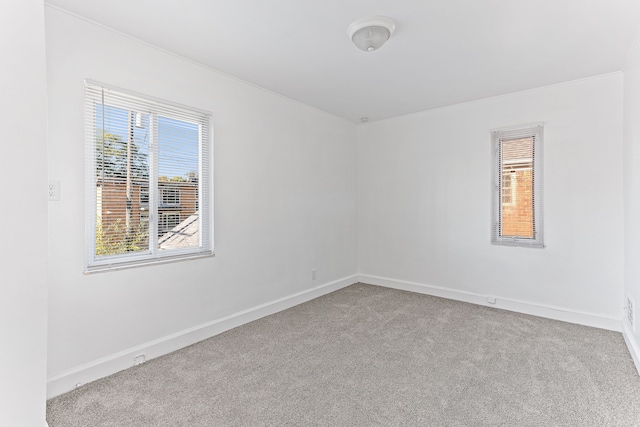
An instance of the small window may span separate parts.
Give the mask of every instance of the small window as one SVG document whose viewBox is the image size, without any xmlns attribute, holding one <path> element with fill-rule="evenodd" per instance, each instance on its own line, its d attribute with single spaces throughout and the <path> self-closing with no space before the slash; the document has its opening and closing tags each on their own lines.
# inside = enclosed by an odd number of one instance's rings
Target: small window
<svg viewBox="0 0 640 427">
<path fill-rule="evenodd" d="M 210 115 L 205 112 L 107 86 L 96 82 L 85 81 L 87 217 L 86 221 L 87 251 L 86 272 L 90 272 L 172 260 L 213 255 L 211 179 L 211 150 Z M 188 223 L 180 234 L 173 231 L 188 217 Z"/>
<path fill-rule="evenodd" d="M 507 173 L 503 173 L 502 180 L 502 202 L 503 206 L 511 206 L 515 205 L 516 199 L 516 190 L 517 186 L 516 181 L 516 173 L 512 171 Z"/>
<path fill-rule="evenodd" d="M 180 192 L 178 188 L 168 187 L 162 187 L 161 190 L 161 204 L 164 206 L 178 206 L 180 203 Z"/>
<path fill-rule="evenodd" d="M 492 132 L 494 160 L 494 199 L 492 233 L 492 243 L 499 244 L 522 246 L 543 247 L 542 210 L 542 144 L 543 128 L 541 124 L 517 129 L 500 130 Z"/>
<path fill-rule="evenodd" d="M 146 187 L 140 187 L 140 205 L 145 207 L 148 206 L 149 202 L 149 188 L 145 186 Z"/>
</svg>

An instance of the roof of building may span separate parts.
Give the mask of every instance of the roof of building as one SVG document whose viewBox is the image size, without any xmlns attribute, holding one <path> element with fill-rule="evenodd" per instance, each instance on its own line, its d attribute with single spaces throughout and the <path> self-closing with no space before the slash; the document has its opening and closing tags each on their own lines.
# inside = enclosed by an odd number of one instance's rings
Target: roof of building
<svg viewBox="0 0 640 427">
<path fill-rule="evenodd" d="M 200 246 L 199 225 L 199 212 L 194 213 L 196 214 L 191 215 L 171 230 L 162 236 L 158 241 L 160 249 L 192 248 Z"/>
</svg>

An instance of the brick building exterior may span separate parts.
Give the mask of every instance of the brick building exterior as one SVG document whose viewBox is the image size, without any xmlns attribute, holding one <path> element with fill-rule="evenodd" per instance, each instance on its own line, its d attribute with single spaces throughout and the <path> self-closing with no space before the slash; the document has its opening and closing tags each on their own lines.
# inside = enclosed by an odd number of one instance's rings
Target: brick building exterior
<svg viewBox="0 0 640 427">
<path fill-rule="evenodd" d="M 501 141 L 502 150 L 501 157 L 502 157 L 501 210 L 500 218 L 501 236 L 506 237 L 516 237 L 533 238 L 535 233 L 533 219 L 534 211 L 533 184 L 534 180 L 533 171 L 533 137 Z"/>
<path fill-rule="evenodd" d="M 98 233 L 109 243 L 113 245 L 124 239 L 128 230 L 138 239 L 141 246 L 148 246 L 148 230 L 150 206 L 149 190 L 148 183 L 142 180 L 132 180 L 131 185 L 130 214 L 127 208 L 127 185 L 126 180 L 115 178 L 100 181 L 96 189 L 97 193 L 97 201 Z M 158 235 L 159 239 L 189 217 L 197 212 L 198 206 L 197 182 L 187 181 L 159 181 L 158 186 L 157 204 L 158 218 Z"/>
</svg>

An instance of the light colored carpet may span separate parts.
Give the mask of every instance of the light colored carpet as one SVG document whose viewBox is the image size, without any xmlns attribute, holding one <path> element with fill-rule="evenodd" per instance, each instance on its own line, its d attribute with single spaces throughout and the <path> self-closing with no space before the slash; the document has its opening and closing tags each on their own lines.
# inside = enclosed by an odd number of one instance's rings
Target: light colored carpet
<svg viewBox="0 0 640 427">
<path fill-rule="evenodd" d="M 92 383 L 49 401 L 47 416 L 49 427 L 78 426 L 370 426 L 374 425 L 439 426 L 640 426 L 640 380 L 620 333 L 612 332 L 422 295 L 363 284 L 358 284 L 240 327 L 181 350 Z"/>
</svg>

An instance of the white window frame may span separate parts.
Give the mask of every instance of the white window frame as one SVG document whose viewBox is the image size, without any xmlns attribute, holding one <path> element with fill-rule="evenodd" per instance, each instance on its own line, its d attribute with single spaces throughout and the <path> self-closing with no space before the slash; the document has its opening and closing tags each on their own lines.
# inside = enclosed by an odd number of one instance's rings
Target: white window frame
<svg viewBox="0 0 640 427">
<path fill-rule="evenodd" d="M 213 233 L 213 147 L 211 117 L 209 112 L 141 94 L 90 80 L 85 80 L 85 149 L 86 153 L 85 192 L 86 205 L 85 210 L 85 228 L 86 242 L 85 273 L 99 272 L 188 259 L 214 256 Z M 136 105 L 136 111 L 151 115 L 151 125 L 157 133 L 157 119 L 158 115 L 199 124 L 199 180 L 198 209 L 200 222 L 199 227 L 199 246 L 195 247 L 164 249 L 158 248 L 157 228 L 160 220 L 157 201 L 159 196 L 157 162 L 157 156 L 150 152 L 149 213 L 149 250 L 122 254 L 96 256 L 97 196 L 96 158 L 95 153 L 97 138 L 96 121 L 96 108 L 99 103 L 100 94 L 111 93 L 125 100 L 123 106 L 116 102 L 108 105 L 131 110 L 127 103 Z M 151 135 L 152 141 L 158 135 Z"/>
<path fill-rule="evenodd" d="M 492 138 L 492 212 L 491 243 L 498 245 L 544 248 L 543 209 L 543 145 L 544 123 L 537 123 L 528 125 L 494 130 L 491 132 Z M 502 141 L 524 138 L 533 137 L 533 187 L 532 191 L 533 199 L 533 237 L 501 236 L 502 194 Z"/>
</svg>

